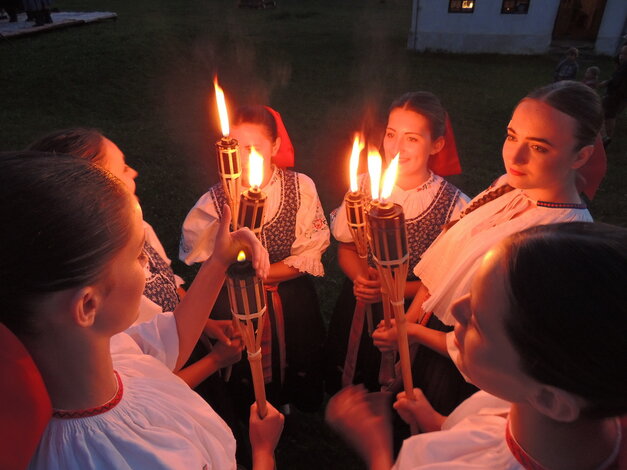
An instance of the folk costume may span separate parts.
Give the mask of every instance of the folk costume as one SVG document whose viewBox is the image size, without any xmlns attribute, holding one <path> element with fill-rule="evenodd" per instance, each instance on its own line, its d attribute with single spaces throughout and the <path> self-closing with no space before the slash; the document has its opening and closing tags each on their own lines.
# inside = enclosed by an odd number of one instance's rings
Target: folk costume
<svg viewBox="0 0 627 470">
<path fill-rule="evenodd" d="M 171 267 L 171 261 L 167 256 L 161 243 L 151 225 L 143 221 L 145 237 L 144 251 L 148 259 L 145 270 L 146 274 L 146 283 L 140 304 L 139 316 L 135 324 L 151 320 L 155 315 L 165 312 L 173 312 L 179 302 L 178 289 L 184 282 L 182 278 L 174 274 Z"/>
<path fill-rule="evenodd" d="M 430 175 L 427 181 L 414 188 L 407 190 L 395 186 L 388 200 L 402 206 L 405 217 L 411 268 L 419 261 L 422 254 L 438 236 L 443 225 L 456 218 L 464 207 L 468 199 L 461 191 L 441 177 L 459 173 L 461 169 L 450 122 L 447 117 L 444 148 L 438 153 L 430 157 L 429 163 Z M 379 378 L 380 352 L 373 344 L 365 325 L 364 317 L 365 305 L 356 310 L 356 302 L 353 292 L 353 283 L 346 278 L 331 319 L 325 349 L 325 375 L 327 392 L 334 395 L 341 387 L 354 383 L 362 383 L 372 392 L 380 389 Z M 353 239 L 348 226 L 344 201 L 341 206 L 331 214 L 331 231 L 336 240 L 343 243 L 352 243 Z M 372 305 L 373 323 L 375 327 L 383 317 L 382 303 Z M 369 194 L 369 178 L 362 174 L 359 181 L 361 189 L 365 194 Z M 409 270 L 407 281 L 419 279 Z M 374 266 L 373 261 L 370 256 L 369 265 Z"/>
<path fill-rule="evenodd" d="M 510 431 L 508 419 L 511 403 L 481 391 L 471 396 L 455 409 L 446 419 L 440 431 L 425 433 L 410 437 L 404 442 L 395 464 L 392 470 L 426 470 L 440 468 L 455 470 L 489 470 L 493 469 L 512 470 L 546 470 L 531 457 L 517 442 Z M 617 438 L 614 448 L 604 463 L 599 466 L 598 470 L 619 469 L 617 461 L 620 450 L 622 435 L 620 424 L 617 419 Z"/>
<path fill-rule="evenodd" d="M 468 204 L 469 208 L 477 207 L 463 216 L 460 220 L 441 234 L 424 254 L 413 270 L 429 291 L 430 295 L 421 308 L 427 313 L 421 323 L 439 331 L 452 332 L 454 321 L 449 308 L 455 300 L 469 292 L 471 281 L 485 253 L 498 242 L 510 235 L 534 226 L 564 222 L 590 222 L 592 218 L 585 204 L 565 204 L 531 200 L 524 191 L 507 185 L 507 175 L 503 175 Z M 421 388 L 436 411 L 447 415 L 476 389 L 465 381 L 451 360 L 427 348 L 420 346 L 412 363 L 415 386 Z M 592 198 L 605 172 L 605 154 L 600 139 L 597 139 L 593 156 L 578 172 L 582 184 L 580 188 L 588 198 Z M 453 342 L 449 340 L 447 344 L 450 356 L 456 354 Z M 489 193 L 503 193 L 494 199 L 490 199 Z M 482 204 L 481 199 L 490 201 Z"/>
<path fill-rule="evenodd" d="M 170 312 L 153 317 L 152 321 L 139 324 L 111 338 L 111 353 L 119 389 L 109 402 L 96 408 L 84 410 L 55 410 L 29 466 L 29 470 L 83 470 L 108 468 L 125 469 L 149 468 L 163 470 L 177 468 L 235 469 L 235 441 L 230 429 L 208 404 L 172 372 L 178 357 L 178 335 L 174 316 Z"/>
<path fill-rule="evenodd" d="M 282 144 L 273 160 L 273 171 L 268 183 L 260 189 L 267 195 L 263 224 L 260 239 L 269 253 L 271 263 L 282 262 L 297 269 L 306 275 L 274 285 L 266 285 L 268 321 L 263 332 L 262 355 L 268 400 L 277 406 L 289 402 L 306 411 L 316 410 L 322 402 L 321 350 L 324 339 L 324 327 L 314 286 L 310 276 L 323 276 L 325 271 L 320 258 L 329 244 L 329 228 L 313 181 L 303 174 L 288 170 L 284 166 L 293 166 L 293 148 L 278 113 L 269 109 L 275 118 Z M 187 264 L 203 261 L 212 255 L 215 235 L 226 198 L 221 184 L 216 184 L 198 200 L 184 221 L 179 256 Z M 240 363 L 233 366 L 232 376 L 227 384 L 232 401 L 239 400 L 238 406 L 243 406 L 242 418 L 253 398 L 249 369 L 245 356 Z M 225 287 L 221 293 L 211 314 L 212 319 L 232 319 Z"/>
</svg>

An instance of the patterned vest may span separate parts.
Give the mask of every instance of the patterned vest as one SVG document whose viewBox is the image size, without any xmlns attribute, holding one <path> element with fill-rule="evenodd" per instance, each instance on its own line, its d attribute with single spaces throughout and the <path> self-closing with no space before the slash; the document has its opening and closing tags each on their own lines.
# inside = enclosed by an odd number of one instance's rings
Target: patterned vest
<svg viewBox="0 0 627 470">
<path fill-rule="evenodd" d="M 296 217 L 300 204 L 300 196 L 298 176 L 296 172 L 277 168 L 273 178 L 279 178 L 280 182 L 281 192 L 279 207 L 274 217 L 270 220 L 265 222 L 261 231 L 261 241 L 269 253 L 270 263 L 276 263 L 290 256 L 292 246 L 296 237 Z M 222 207 L 227 201 L 222 184 L 219 183 L 211 187 L 210 191 L 213 203 L 218 216 L 222 218 Z"/>
<path fill-rule="evenodd" d="M 407 233 L 409 256 L 409 268 L 407 280 L 413 281 L 418 279 L 413 272 L 413 268 L 417 265 L 420 260 L 421 256 L 437 237 L 442 230 L 442 226 L 449 222 L 457 201 L 460 195 L 460 191 L 447 181 L 443 181 L 438 191 L 428 207 L 419 215 L 411 219 L 406 219 L 405 223 Z M 370 266 L 375 267 L 374 260 L 369 248 L 368 261 Z"/>
<path fill-rule="evenodd" d="M 161 307 L 163 312 L 173 312 L 179 302 L 174 274 L 171 268 L 148 242 L 145 242 L 144 249 L 148 257 L 147 274 L 146 282 L 143 294 L 152 301 Z"/>
</svg>

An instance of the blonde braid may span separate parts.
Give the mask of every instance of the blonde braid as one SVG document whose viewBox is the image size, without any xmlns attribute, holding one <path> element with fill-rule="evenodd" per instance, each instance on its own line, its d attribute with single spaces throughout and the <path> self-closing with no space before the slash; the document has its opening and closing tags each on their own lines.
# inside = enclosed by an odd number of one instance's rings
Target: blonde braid
<svg viewBox="0 0 627 470">
<path fill-rule="evenodd" d="M 466 208 L 460 213 L 459 218 L 455 220 L 450 222 L 443 227 L 444 230 L 448 229 L 457 223 L 461 219 L 470 213 L 482 206 L 515 189 L 515 188 L 507 184 L 505 184 L 493 190 L 488 191 L 482 196 L 473 202 Z"/>
</svg>

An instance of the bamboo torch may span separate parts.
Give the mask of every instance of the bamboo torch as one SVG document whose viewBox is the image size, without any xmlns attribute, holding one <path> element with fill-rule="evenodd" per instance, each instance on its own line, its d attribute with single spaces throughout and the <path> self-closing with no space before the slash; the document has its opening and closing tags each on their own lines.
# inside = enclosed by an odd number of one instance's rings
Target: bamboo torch
<svg viewBox="0 0 627 470">
<path fill-rule="evenodd" d="M 259 189 L 263 180 L 263 171 L 264 159 L 262 155 L 258 153 L 254 147 L 251 147 L 248 164 L 249 168 L 249 180 L 250 188 L 241 193 L 239 205 L 239 221 L 238 225 L 241 227 L 248 227 L 260 239 L 264 216 L 265 204 L 268 197 Z"/>
<path fill-rule="evenodd" d="M 263 371 L 261 360 L 261 341 L 265 318 L 266 306 L 266 297 L 262 280 L 257 277 L 251 262 L 246 259 L 244 251 L 240 251 L 237 262 L 231 264 L 227 271 L 227 284 L 232 315 L 246 347 L 248 360 L 250 365 L 254 391 L 259 417 L 263 419 L 267 413 L 267 407 Z"/>
<path fill-rule="evenodd" d="M 382 163 L 380 154 L 376 151 L 369 151 L 368 156 L 368 169 L 371 186 L 371 195 L 372 199 L 369 209 L 370 210 L 379 204 L 379 190 L 382 168 Z M 395 353 L 390 351 L 382 353 L 379 376 L 379 382 L 383 389 L 387 388 L 394 380 L 395 376 Z M 387 330 L 392 327 L 391 319 L 393 314 L 391 308 L 387 285 L 381 280 L 381 293 L 384 318 L 384 325 Z M 368 227 L 368 240 L 370 246 L 374 254 L 374 241 L 370 227 Z M 382 277 L 378 268 L 380 278 Z"/>
<path fill-rule="evenodd" d="M 408 269 L 409 259 L 404 213 L 400 205 L 385 201 L 392 191 L 398 167 L 398 154 L 392 161 L 386 172 L 380 199 L 371 206 L 368 216 L 372 248 L 382 285 L 387 292 L 396 323 L 398 344 L 404 388 L 408 399 L 414 400 L 413 387 L 404 305 L 404 293 Z M 386 328 L 390 326 L 386 320 Z"/>
<path fill-rule="evenodd" d="M 216 143 L 218 169 L 220 177 L 228 203 L 231 209 L 232 215 L 231 223 L 233 230 L 237 230 L 239 201 L 241 190 L 241 185 L 240 181 L 241 173 L 241 162 L 239 152 L 239 146 L 237 140 L 230 138 L 229 122 L 225 100 L 224 93 L 215 76 L 214 81 L 215 93 L 222 133 L 223 137 Z"/>
</svg>

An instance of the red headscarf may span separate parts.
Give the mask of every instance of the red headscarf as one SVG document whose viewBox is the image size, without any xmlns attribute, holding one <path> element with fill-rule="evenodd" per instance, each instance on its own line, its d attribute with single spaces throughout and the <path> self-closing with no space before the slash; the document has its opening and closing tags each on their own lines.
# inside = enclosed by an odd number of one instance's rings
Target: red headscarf
<svg viewBox="0 0 627 470">
<path fill-rule="evenodd" d="M 280 168 L 284 169 L 285 168 L 294 166 L 294 149 L 280 114 L 276 111 L 268 106 L 264 107 L 271 113 L 275 120 L 277 128 L 277 134 L 281 139 L 281 143 L 276 155 L 272 158 L 272 162 Z"/>
<path fill-rule="evenodd" d="M 607 166 L 607 162 L 605 150 L 600 135 L 598 135 L 595 141 L 593 153 L 585 164 L 577 170 L 579 177 L 577 188 L 580 192 L 582 192 L 591 200 L 593 199 L 600 184 L 606 172 Z"/>
<path fill-rule="evenodd" d="M 431 156 L 428 165 L 429 169 L 439 176 L 446 176 L 460 174 L 462 171 L 456 146 L 455 138 L 449 116 L 447 113 L 445 124 L 445 129 L 444 138 L 445 144 L 441 151 Z"/>
<path fill-rule="evenodd" d="M 0 455 L 2 455 L 2 468 L 26 468 L 38 446 L 42 434 L 52 415 L 51 403 L 42 378 L 35 364 L 27 351 L 18 338 L 4 325 L 0 323 L 0 423 Z"/>
</svg>

